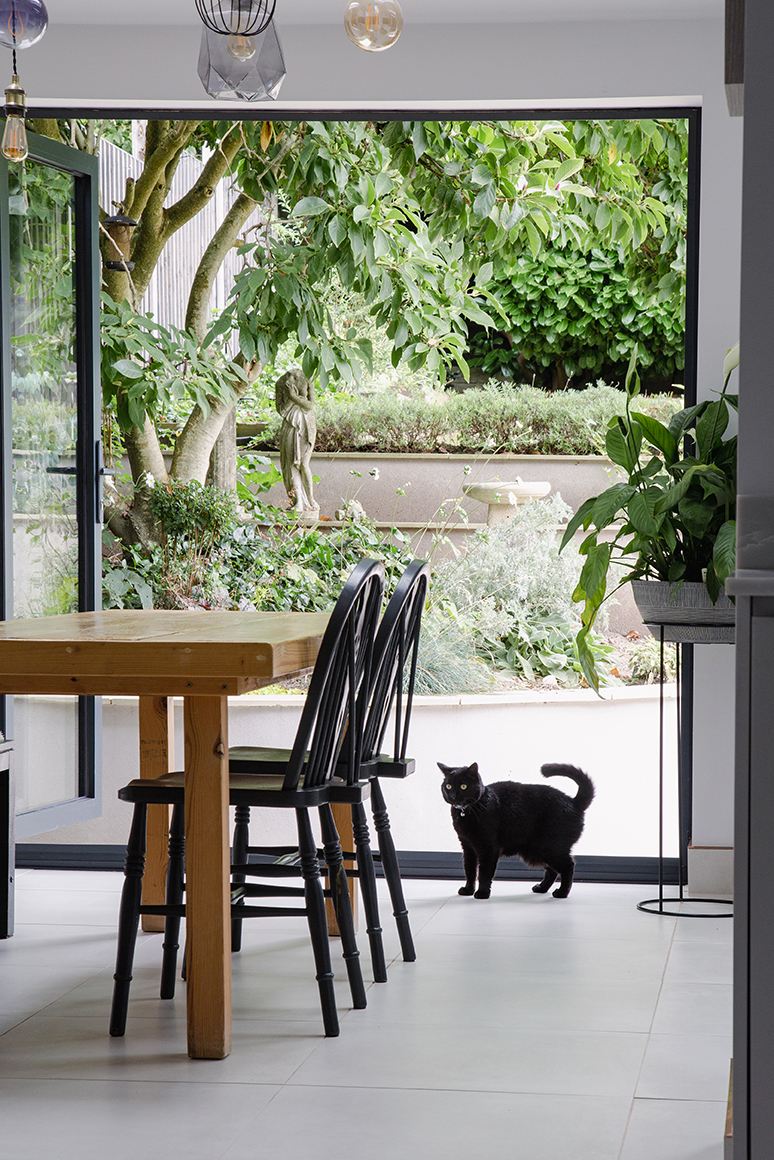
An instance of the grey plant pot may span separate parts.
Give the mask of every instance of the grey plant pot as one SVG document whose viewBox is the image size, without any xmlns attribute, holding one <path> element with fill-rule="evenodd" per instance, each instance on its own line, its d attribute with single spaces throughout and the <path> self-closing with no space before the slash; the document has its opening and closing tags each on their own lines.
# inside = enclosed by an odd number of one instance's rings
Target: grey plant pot
<svg viewBox="0 0 774 1160">
<path fill-rule="evenodd" d="M 715 605 L 711 602 L 705 583 L 685 582 L 678 587 L 667 582 L 648 580 L 635 580 L 631 582 L 635 602 L 645 624 L 649 626 L 656 637 L 660 636 L 660 626 L 664 625 L 664 641 L 680 643 L 735 643 L 735 608 L 725 593 L 721 593 Z"/>
</svg>

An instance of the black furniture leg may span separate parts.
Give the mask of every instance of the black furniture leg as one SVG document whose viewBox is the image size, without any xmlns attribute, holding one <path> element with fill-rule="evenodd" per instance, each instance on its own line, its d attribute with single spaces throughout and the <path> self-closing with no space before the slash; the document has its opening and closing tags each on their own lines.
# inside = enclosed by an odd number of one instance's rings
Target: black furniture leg
<svg viewBox="0 0 774 1160">
<path fill-rule="evenodd" d="M 110 1025 L 110 1035 L 116 1037 L 123 1036 L 125 1032 L 135 944 L 139 923 L 143 876 L 145 863 L 147 803 L 136 803 L 127 849 L 124 886 L 122 892 L 119 917 L 117 954 Z"/>
<path fill-rule="evenodd" d="M 176 804 L 173 808 L 168 847 L 169 856 L 166 887 L 166 905 L 171 906 L 179 906 L 183 903 L 184 887 L 184 862 L 185 844 L 184 821 L 184 806 Z M 171 913 L 166 916 L 164 936 L 160 996 L 163 1000 L 174 998 L 176 981 L 177 955 L 179 948 L 180 914 Z"/>
<path fill-rule="evenodd" d="M 352 804 L 351 811 L 359 880 L 362 888 L 363 902 L 366 919 L 366 928 L 370 947 L 374 982 L 387 982 L 387 973 L 379 914 L 375 874 L 367 820 L 363 803 Z"/>
<path fill-rule="evenodd" d="M 234 866 L 241 866 L 247 863 L 248 857 L 250 806 L 238 805 L 235 808 L 235 827 L 233 837 L 232 859 Z M 231 928 L 231 953 L 241 951 L 242 931 L 242 919 L 232 917 Z M 237 887 L 245 884 L 246 879 L 244 874 L 234 873 L 231 879 L 232 887 Z M 244 905 L 244 898 L 240 897 L 236 901 L 236 905 Z"/>
<path fill-rule="evenodd" d="M 299 841 L 300 862 L 305 886 L 305 898 L 308 923 L 315 961 L 317 979 L 322 1010 L 325 1035 L 329 1037 L 339 1036 L 339 1026 L 336 1006 L 327 930 L 324 896 L 320 878 L 317 851 L 307 810 L 299 808 L 296 812 Z"/>
<path fill-rule="evenodd" d="M 416 954 L 409 922 L 409 918 L 402 887 L 397 857 L 391 833 L 386 806 L 378 777 L 371 780 L 371 799 L 375 828 L 377 832 L 380 855 L 384 875 L 388 885 L 404 961 L 411 962 L 416 961 Z"/>
<path fill-rule="evenodd" d="M 347 969 L 353 1005 L 354 1009 L 363 1009 L 367 1006 L 366 994 L 360 966 L 347 879 L 343 864 L 343 856 L 330 804 L 323 804 L 319 809 L 325 859 L 328 867 L 331 895 L 341 937 L 343 953 Z"/>
</svg>

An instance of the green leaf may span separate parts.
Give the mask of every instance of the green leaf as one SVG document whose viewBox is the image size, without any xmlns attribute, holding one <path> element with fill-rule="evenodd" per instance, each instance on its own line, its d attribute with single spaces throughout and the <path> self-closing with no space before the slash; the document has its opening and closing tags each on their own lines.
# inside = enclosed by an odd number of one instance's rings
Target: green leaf
<svg viewBox="0 0 774 1160">
<path fill-rule="evenodd" d="M 673 434 L 662 424 L 652 417 L 636 411 L 631 411 L 631 419 L 641 427 L 644 433 L 646 441 L 661 451 L 667 464 L 672 465 L 678 457 L 679 449 L 677 441 Z"/>
<path fill-rule="evenodd" d="M 624 422 L 620 417 L 612 423 L 606 435 L 605 446 L 608 457 L 615 463 L 625 468 L 630 473 L 634 471 L 637 465 L 637 456 L 639 448 L 637 446 L 637 453 L 633 453 L 633 449 L 631 445 L 631 437 L 634 433 L 634 428 L 628 436 Z M 637 438 L 642 438 L 639 428 L 636 428 L 637 436 L 635 436 L 635 447 Z"/>
<path fill-rule="evenodd" d="M 696 439 L 699 456 L 706 461 L 709 457 L 712 451 L 721 438 L 729 422 L 728 410 L 724 401 L 720 399 L 709 403 L 696 424 Z"/>
<path fill-rule="evenodd" d="M 318 197 L 304 197 L 295 204 L 291 213 L 291 217 L 314 216 L 327 212 L 332 208 L 329 203 Z"/>
<path fill-rule="evenodd" d="M 735 572 L 736 520 L 728 520 L 721 527 L 717 535 L 713 552 L 713 561 L 720 583 L 724 584 L 726 579 Z"/>
<path fill-rule="evenodd" d="M 496 187 L 492 181 L 488 185 L 484 186 L 476 197 L 473 204 L 473 213 L 479 218 L 485 218 L 489 216 L 496 203 Z"/>
<path fill-rule="evenodd" d="M 591 497 L 583 502 L 569 522 L 562 538 L 559 550 L 562 551 L 573 538 L 575 534 L 581 527 L 588 528 L 591 521 L 592 513 L 597 497 Z"/>
<path fill-rule="evenodd" d="M 610 488 L 595 499 L 593 503 L 592 516 L 592 521 L 597 530 L 601 530 L 613 521 L 621 509 L 625 507 L 634 494 L 636 489 L 631 485 L 624 483 L 619 483 Z"/>
<path fill-rule="evenodd" d="M 661 493 L 656 489 L 649 489 L 645 491 L 637 491 L 628 505 L 628 511 L 629 519 L 636 531 L 646 536 L 653 536 L 657 533 L 660 521 L 656 517 L 656 505 Z"/>
<path fill-rule="evenodd" d="M 528 241 L 533 258 L 536 258 L 540 252 L 542 244 L 540 235 L 530 218 L 526 218 L 524 222 L 525 228 L 527 235 Z"/>
<path fill-rule="evenodd" d="M 131 359 L 119 359 L 113 365 L 113 369 L 125 378 L 133 380 L 138 380 L 144 377 L 146 372 L 144 368 L 140 366 Z"/>
</svg>

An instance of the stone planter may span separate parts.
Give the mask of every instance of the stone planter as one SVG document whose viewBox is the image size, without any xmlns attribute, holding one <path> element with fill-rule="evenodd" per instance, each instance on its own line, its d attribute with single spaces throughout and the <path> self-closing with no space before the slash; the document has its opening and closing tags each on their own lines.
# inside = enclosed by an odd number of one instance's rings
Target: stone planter
<svg viewBox="0 0 774 1160">
<path fill-rule="evenodd" d="M 711 602 L 705 583 L 685 582 L 679 586 L 660 581 L 640 580 L 631 582 L 634 598 L 644 623 L 651 628 L 654 636 L 660 637 L 660 626 L 664 625 L 664 640 L 677 643 L 735 643 L 735 608 L 725 593 L 721 593 L 715 605 Z"/>
</svg>

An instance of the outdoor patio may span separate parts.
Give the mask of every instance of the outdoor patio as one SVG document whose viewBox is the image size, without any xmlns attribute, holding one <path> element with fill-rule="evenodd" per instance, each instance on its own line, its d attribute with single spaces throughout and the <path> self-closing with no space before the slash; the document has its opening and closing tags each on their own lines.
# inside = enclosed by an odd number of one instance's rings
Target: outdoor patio
<svg viewBox="0 0 774 1160">
<path fill-rule="evenodd" d="M 369 985 L 367 1010 L 351 1011 L 334 943 L 342 1022 L 340 1039 L 323 1039 L 309 939 L 293 918 L 246 924 L 244 949 L 234 959 L 234 1048 L 226 1061 L 192 1061 L 186 1055 L 184 987 L 171 1003 L 157 999 L 161 935 L 140 936 L 126 1039 L 110 1039 L 107 1034 L 120 874 L 19 870 L 16 936 L 0 944 L 0 1011 L 3 1153 L 16 1160 L 79 1156 L 79 1160 L 168 1160 L 249 1160 L 307 1154 L 326 1160 L 357 1153 L 371 1160 L 500 1156 L 520 1160 L 722 1160 L 731 1035 L 731 921 L 647 916 L 634 906 L 652 887 L 577 883 L 567 902 L 533 895 L 527 883 L 499 882 L 487 903 L 456 896 L 457 882 L 406 881 L 417 946 L 417 963 L 402 963 L 386 898 L 383 913 L 390 977 L 386 985 Z M 367 981 L 371 964 L 360 936 Z"/>
</svg>

